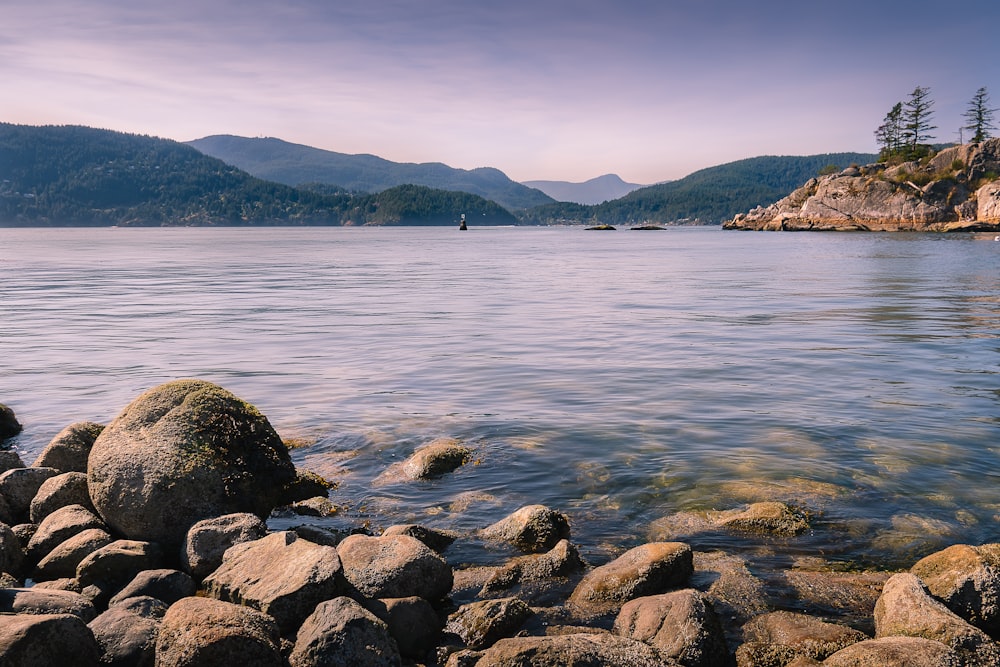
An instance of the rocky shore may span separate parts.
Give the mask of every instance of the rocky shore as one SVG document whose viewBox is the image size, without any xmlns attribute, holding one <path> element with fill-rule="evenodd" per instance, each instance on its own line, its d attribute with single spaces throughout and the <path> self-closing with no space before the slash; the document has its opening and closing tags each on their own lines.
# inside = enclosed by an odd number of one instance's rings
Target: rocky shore
<svg viewBox="0 0 1000 667">
<path fill-rule="evenodd" d="M 487 566 L 463 567 L 448 563 L 449 548 L 472 537 L 408 523 L 372 535 L 361 525 L 345 534 L 306 523 L 287 530 L 269 530 L 265 520 L 275 511 L 300 517 L 330 511 L 336 494 L 321 477 L 294 468 L 284 443 L 258 410 L 215 384 L 184 379 L 156 387 L 137 398 L 106 426 L 84 422 L 67 426 L 28 467 L 14 450 L 0 449 L 0 662 L 9 667 L 60 665 L 210 666 L 437 665 L 448 667 L 557 666 L 807 667 L 999 665 L 1000 655 L 1000 545 L 954 545 L 923 558 L 904 571 L 847 571 L 817 558 L 800 558 L 780 574 L 781 586 L 767 586 L 737 554 L 695 551 L 683 541 L 652 541 L 621 552 L 607 563 L 586 563 L 575 545 L 570 519 L 557 509 L 531 504 L 478 531 L 474 537 L 518 552 Z M 792 539 L 809 527 L 809 513 L 780 502 L 761 502 L 710 517 L 719 530 Z M 460 442 L 443 438 L 418 449 L 411 458 L 383 473 L 393 479 L 443 478 L 470 461 L 473 453 Z M 12 410 L 0 404 L 0 440 L 21 430 Z"/>
<path fill-rule="evenodd" d="M 785 198 L 767 207 L 759 207 L 723 224 L 723 229 L 779 231 L 917 231 L 940 232 L 1000 230 L 1000 137 L 977 144 L 967 144 L 950 147 L 922 160 L 895 164 L 882 163 L 850 167 L 838 173 L 813 178 Z"/>
</svg>

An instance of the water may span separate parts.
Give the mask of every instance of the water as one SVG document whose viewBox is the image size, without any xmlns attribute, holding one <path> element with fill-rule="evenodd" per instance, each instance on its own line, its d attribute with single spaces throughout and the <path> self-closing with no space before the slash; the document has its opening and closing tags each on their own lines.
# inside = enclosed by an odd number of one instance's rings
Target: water
<svg viewBox="0 0 1000 667">
<path fill-rule="evenodd" d="M 340 482 L 332 497 L 346 509 L 331 522 L 377 526 L 406 521 L 466 531 L 482 527 L 525 504 L 542 503 L 567 513 L 584 554 L 596 560 L 648 539 L 673 539 L 678 519 L 776 498 L 810 510 L 814 527 L 797 538 L 761 539 L 704 531 L 678 536 L 699 549 L 721 548 L 772 561 L 802 554 L 855 563 L 899 566 L 946 544 L 1000 541 L 1000 382 L 1000 244 L 966 235 L 735 233 L 712 228 L 681 228 L 660 232 L 593 232 L 575 228 L 364 228 L 166 229 L 0 229 L 0 401 L 12 406 L 26 429 L 13 443 L 29 464 L 58 430 L 78 420 L 108 421 L 142 391 L 174 378 L 197 377 L 217 382 L 260 408 L 282 436 L 301 445 L 292 452 L 296 463 Z M 441 435 L 459 438 L 476 450 L 476 463 L 434 482 L 376 483 L 387 466 Z M 473 562 L 479 556 L 458 546 L 449 558 Z"/>
</svg>

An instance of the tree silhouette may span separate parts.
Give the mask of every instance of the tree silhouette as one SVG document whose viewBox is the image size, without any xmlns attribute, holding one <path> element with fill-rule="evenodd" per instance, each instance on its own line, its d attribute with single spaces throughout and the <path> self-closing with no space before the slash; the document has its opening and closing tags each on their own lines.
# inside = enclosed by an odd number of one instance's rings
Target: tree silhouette
<svg viewBox="0 0 1000 667">
<path fill-rule="evenodd" d="M 991 137 L 989 131 L 997 129 L 993 124 L 994 114 L 997 110 L 989 107 L 989 96 L 985 87 L 980 87 L 970 102 L 964 117 L 969 123 L 961 128 L 969 130 L 973 133 L 972 143 L 979 143 Z"/>
<path fill-rule="evenodd" d="M 903 142 L 908 146 L 912 156 L 916 156 L 920 145 L 925 141 L 934 138 L 930 131 L 937 128 L 929 123 L 933 114 L 932 108 L 934 103 L 929 97 L 930 89 L 926 87 L 917 86 L 911 94 L 909 99 L 904 104 L 902 133 Z"/>
</svg>

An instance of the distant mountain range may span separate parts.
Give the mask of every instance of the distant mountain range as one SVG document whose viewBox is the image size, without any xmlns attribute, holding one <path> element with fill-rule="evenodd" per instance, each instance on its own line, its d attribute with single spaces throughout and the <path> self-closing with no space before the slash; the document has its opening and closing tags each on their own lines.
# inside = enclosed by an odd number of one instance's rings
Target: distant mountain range
<svg viewBox="0 0 1000 667">
<path fill-rule="evenodd" d="M 372 155 L 352 155 L 323 150 L 274 138 L 248 138 L 229 135 L 214 135 L 186 143 L 207 155 L 220 159 L 257 177 L 293 186 L 308 184 L 334 185 L 353 191 L 376 193 L 395 186 L 412 184 L 445 190 L 471 193 L 493 201 L 512 211 L 527 209 L 555 201 L 543 192 L 512 181 L 502 172 L 493 168 L 466 170 L 453 168 L 441 163 L 397 163 Z"/>
<path fill-rule="evenodd" d="M 594 205 L 619 198 L 631 192 L 645 186 L 625 182 L 617 174 L 608 174 L 578 183 L 562 181 L 540 180 L 523 181 L 522 184 L 541 191 L 558 202 L 568 202 L 587 205 Z"/>
<path fill-rule="evenodd" d="M 451 192 L 405 184 L 374 194 L 355 194 L 329 187 L 298 189 L 279 183 L 262 180 L 184 144 L 168 140 L 76 126 L 26 126 L 0 123 L 0 226 L 131 225 L 136 226 L 167 225 L 456 225 L 463 212 L 480 224 L 509 225 L 518 222 L 511 213 L 492 201 L 464 192 Z"/>
</svg>

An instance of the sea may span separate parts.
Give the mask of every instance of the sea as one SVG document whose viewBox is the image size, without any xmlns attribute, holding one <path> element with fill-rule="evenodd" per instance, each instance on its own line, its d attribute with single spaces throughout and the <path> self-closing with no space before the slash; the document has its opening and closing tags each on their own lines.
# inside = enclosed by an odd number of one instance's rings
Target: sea
<svg viewBox="0 0 1000 667">
<path fill-rule="evenodd" d="M 141 393 L 171 379 L 198 378 L 213 381 L 256 406 L 290 445 L 294 462 L 338 484 L 329 496 L 339 509 L 334 517 L 274 517 L 275 524 L 294 522 L 376 531 L 393 523 L 419 523 L 463 536 L 446 554 L 455 566 L 495 560 L 494 547 L 477 542 L 477 531 L 524 505 L 542 504 L 565 513 L 584 558 L 596 563 L 649 540 L 686 541 L 697 550 L 735 552 L 764 569 L 806 557 L 839 567 L 904 567 L 945 545 L 1000 542 L 1000 245 L 991 235 L 730 232 L 713 227 L 596 231 L 575 227 L 471 227 L 468 231 L 442 227 L 98 228 L 0 229 L 0 401 L 14 410 L 25 431 L 9 442 L 28 464 L 67 425 L 80 421 L 108 422 Z M 809 517 L 810 527 L 797 536 L 746 535 L 717 528 L 720 513 L 775 499 Z M 428 481 L 400 480 L 386 472 L 421 446 L 446 436 L 471 447 L 474 459 L 453 473 Z"/>
</svg>

